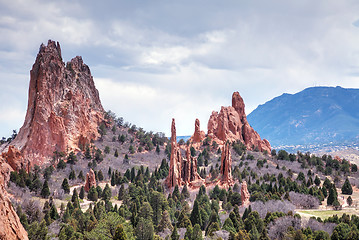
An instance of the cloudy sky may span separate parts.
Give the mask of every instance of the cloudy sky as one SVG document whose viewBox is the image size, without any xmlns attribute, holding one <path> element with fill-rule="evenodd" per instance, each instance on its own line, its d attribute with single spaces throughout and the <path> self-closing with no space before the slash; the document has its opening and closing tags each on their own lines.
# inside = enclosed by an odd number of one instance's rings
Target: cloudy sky
<svg viewBox="0 0 359 240">
<path fill-rule="evenodd" d="M 147 130 L 160 131 L 169 135 L 171 118 L 176 118 L 177 135 L 189 135 L 193 133 L 195 117 L 201 119 L 201 129 L 205 129 L 211 112 L 231 104 L 231 94 L 237 90 L 245 100 L 247 115 L 258 106 L 283 93 L 294 93 L 313 86 L 339 86 L 359 89 L 359 1 L 332 0 L 264 1 L 235 0 L 231 1 L 192 0 L 170 1 L 58 1 L 24 0 L 0 0 L 0 136 L 10 136 L 12 129 L 19 129 L 23 122 L 26 110 L 29 79 L 29 73 L 41 43 L 46 43 L 49 38 L 60 42 L 64 61 L 68 61 L 76 55 L 81 55 L 93 74 L 104 108 Z"/>
</svg>

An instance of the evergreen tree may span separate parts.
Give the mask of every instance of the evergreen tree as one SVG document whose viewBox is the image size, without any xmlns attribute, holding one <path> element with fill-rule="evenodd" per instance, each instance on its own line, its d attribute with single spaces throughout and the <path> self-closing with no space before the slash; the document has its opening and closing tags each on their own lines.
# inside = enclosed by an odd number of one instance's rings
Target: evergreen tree
<svg viewBox="0 0 359 240">
<path fill-rule="evenodd" d="M 79 173 L 78 177 L 77 178 L 83 181 L 85 180 L 85 178 L 83 174 L 83 173 L 82 169 Z"/>
<path fill-rule="evenodd" d="M 76 189 L 76 187 L 73 191 L 72 199 L 71 200 L 73 204 L 74 208 L 80 208 L 80 202 L 79 204 L 78 194 Z"/>
<path fill-rule="evenodd" d="M 123 200 L 124 195 L 125 193 L 124 184 L 121 184 L 121 186 L 118 193 L 118 200 Z"/>
<path fill-rule="evenodd" d="M 41 192 L 41 196 L 44 198 L 48 198 L 49 194 L 50 196 L 50 191 L 47 180 L 45 180 L 43 184 Z"/>
<path fill-rule="evenodd" d="M 59 218 L 59 213 L 58 215 L 57 209 L 55 205 L 56 204 L 52 204 L 51 208 L 50 209 L 50 215 L 51 219 L 56 220 Z"/>
<path fill-rule="evenodd" d="M 193 230 L 193 240 L 201 240 L 203 239 L 202 232 L 201 228 L 199 224 L 195 224 Z"/>
<path fill-rule="evenodd" d="M 80 199 L 84 199 L 85 195 L 84 187 L 82 186 L 80 191 L 79 196 Z"/>
<path fill-rule="evenodd" d="M 103 191 L 101 197 L 102 195 L 102 199 L 106 201 L 106 200 L 110 200 L 111 198 L 111 190 L 108 184 L 107 183 Z"/>
<path fill-rule="evenodd" d="M 99 181 L 103 181 L 104 177 L 102 172 L 100 169 L 98 172 L 98 179 Z"/>
<path fill-rule="evenodd" d="M 156 153 L 159 154 L 160 153 L 160 149 L 158 144 L 157 143 L 156 149 Z"/>
<path fill-rule="evenodd" d="M 194 202 L 193 210 L 192 210 L 190 218 L 192 225 L 195 226 L 197 224 L 201 226 L 202 224 L 202 220 L 200 212 L 198 203 L 197 198 Z"/>
<path fill-rule="evenodd" d="M 341 189 L 343 195 L 344 194 L 352 195 L 353 191 L 353 190 L 348 178 L 347 177 Z"/>
<path fill-rule="evenodd" d="M 67 178 L 64 178 L 64 179 L 61 186 L 62 188 L 66 194 L 70 193 L 70 188 Z"/>
<path fill-rule="evenodd" d="M 153 224 L 151 220 L 142 218 L 140 218 L 137 224 L 135 232 L 138 240 L 153 240 L 154 230 Z"/>
<path fill-rule="evenodd" d="M 90 201 L 97 201 L 98 199 L 98 193 L 95 187 L 93 185 L 89 190 L 88 195 L 89 196 L 87 196 Z"/>
<path fill-rule="evenodd" d="M 127 236 L 126 235 L 122 224 L 119 224 L 116 228 L 116 229 L 113 239 L 116 240 L 127 240 Z"/>
<path fill-rule="evenodd" d="M 168 211 L 164 210 L 166 211 L 163 211 L 160 222 L 159 223 L 157 228 L 158 230 L 158 232 L 163 232 L 167 227 L 171 232 L 173 229 L 173 227 L 171 223 L 170 217 Z"/>
<path fill-rule="evenodd" d="M 77 158 L 74 152 L 72 150 L 68 156 L 67 161 L 67 163 L 71 164 L 75 164 L 77 162 Z"/>
<path fill-rule="evenodd" d="M 334 188 L 335 188 L 335 186 L 331 186 L 329 190 L 329 194 L 327 200 L 327 205 L 331 205 L 333 204 L 336 199 L 337 201 L 337 194 Z"/>
<path fill-rule="evenodd" d="M 350 195 L 347 199 L 347 202 L 349 206 L 351 206 L 353 202 L 352 198 L 351 197 Z"/>
<path fill-rule="evenodd" d="M 177 231 L 177 227 L 175 226 L 172 232 L 171 236 L 171 240 L 179 240 L 179 235 Z"/>
<path fill-rule="evenodd" d="M 76 179 L 76 175 L 74 170 L 71 170 L 70 174 L 69 175 L 69 179 L 71 180 L 75 180 Z"/>
<path fill-rule="evenodd" d="M 316 186 L 319 186 L 321 182 L 317 174 L 314 181 L 314 182 Z"/>
<path fill-rule="evenodd" d="M 111 186 L 115 186 L 116 184 L 115 174 L 113 173 L 112 172 L 111 179 Z"/>
<path fill-rule="evenodd" d="M 115 149 L 114 157 L 116 157 L 116 159 L 119 155 L 118 151 L 119 150 Z"/>
</svg>

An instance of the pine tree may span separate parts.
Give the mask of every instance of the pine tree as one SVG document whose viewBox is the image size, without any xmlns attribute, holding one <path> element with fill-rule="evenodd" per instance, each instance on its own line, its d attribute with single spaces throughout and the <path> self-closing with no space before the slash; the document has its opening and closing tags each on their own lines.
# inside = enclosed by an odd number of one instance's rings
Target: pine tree
<svg viewBox="0 0 359 240">
<path fill-rule="evenodd" d="M 123 200 L 124 192 L 125 194 L 124 184 L 121 184 L 121 186 L 119 190 L 118 196 L 118 200 Z"/>
<path fill-rule="evenodd" d="M 64 179 L 61 186 L 64 191 L 66 194 L 70 193 L 70 189 L 69 184 L 67 178 L 64 178 Z"/>
<path fill-rule="evenodd" d="M 84 187 L 82 186 L 80 191 L 79 196 L 80 199 L 84 199 L 85 195 Z"/>
<path fill-rule="evenodd" d="M 48 198 L 48 197 L 50 194 L 50 192 L 47 180 L 45 180 L 43 184 L 43 186 L 41 192 L 41 196 L 44 198 Z"/>
<path fill-rule="evenodd" d="M 59 213 L 58 215 L 57 209 L 55 205 L 56 204 L 53 204 L 50 209 L 50 215 L 51 219 L 56 220 L 59 218 Z"/>
<path fill-rule="evenodd" d="M 159 232 L 161 232 L 165 230 L 167 227 L 171 232 L 173 229 L 173 227 L 171 223 L 170 217 L 168 211 L 164 210 L 162 214 L 161 219 L 158 225 L 158 228 L 157 228 Z"/>
<path fill-rule="evenodd" d="M 110 200 L 111 198 L 111 190 L 108 184 L 107 183 L 103 191 L 101 197 L 102 195 L 102 199 L 106 201 L 106 200 Z"/>
<path fill-rule="evenodd" d="M 88 195 L 89 196 L 87 196 L 90 201 L 97 201 L 98 199 L 98 193 L 95 187 L 93 185 L 89 190 Z"/>
<path fill-rule="evenodd" d="M 111 186 L 115 186 L 116 184 L 115 175 L 116 174 L 112 173 L 111 178 Z"/>
<path fill-rule="evenodd" d="M 193 230 L 193 240 L 202 240 L 203 238 L 201 228 L 199 224 L 195 224 Z"/>
<path fill-rule="evenodd" d="M 104 177 L 102 172 L 100 169 L 98 172 L 98 179 L 99 181 L 103 181 Z"/>
<path fill-rule="evenodd" d="M 123 225 L 121 224 L 119 224 L 116 228 L 115 233 L 113 237 L 114 240 L 127 240 L 127 237 L 124 231 Z"/>
<path fill-rule="evenodd" d="M 190 219 L 193 226 L 197 224 L 201 226 L 202 225 L 202 221 L 200 212 L 198 202 L 199 201 L 195 200 L 194 203 L 193 209 L 191 213 Z"/>
<path fill-rule="evenodd" d="M 353 191 L 353 190 L 348 178 L 347 177 L 341 189 L 343 195 L 344 194 L 352 195 Z"/>
<path fill-rule="evenodd" d="M 73 191 L 72 199 L 71 200 L 73 204 L 74 208 L 80 208 L 80 205 L 77 192 L 76 187 Z"/>
<path fill-rule="evenodd" d="M 85 178 L 83 174 L 83 173 L 82 169 L 79 173 L 78 177 L 77 178 L 83 181 L 85 180 Z"/>
<path fill-rule="evenodd" d="M 171 240 L 179 240 L 179 235 L 177 231 L 177 227 L 175 226 L 172 232 L 171 236 Z"/>
<path fill-rule="evenodd" d="M 115 149 L 114 157 L 116 157 L 116 159 L 119 155 L 118 151 L 119 150 Z"/>
<path fill-rule="evenodd" d="M 337 201 L 337 194 L 334 188 L 335 188 L 335 186 L 331 186 L 329 190 L 329 195 L 327 199 L 327 205 L 331 205 L 333 204 L 336 199 Z"/>
</svg>

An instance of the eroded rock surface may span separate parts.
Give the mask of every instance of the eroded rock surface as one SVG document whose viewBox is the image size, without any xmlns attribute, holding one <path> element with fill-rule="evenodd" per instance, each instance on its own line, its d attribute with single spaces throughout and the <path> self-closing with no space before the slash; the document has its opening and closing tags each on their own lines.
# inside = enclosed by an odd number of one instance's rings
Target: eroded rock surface
<svg viewBox="0 0 359 240">
<path fill-rule="evenodd" d="M 4 159 L 0 156 L 0 239 L 9 240 L 19 239 L 20 240 L 27 240 L 28 236 L 26 231 L 22 225 L 19 218 L 16 213 L 12 205 L 7 192 L 4 186 L 9 179 L 10 173 L 13 170 L 10 165 L 6 163 Z"/>
<path fill-rule="evenodd" d="M 92 186 L 96 187 L 96 177 L 94 172 L 91 168 L 90 170 L 86 175 L 86 179 L 84 189 L 87 193 Z"/>
<path fill-rule="evenodd" d="M 35 62 L 30 73 L 30 79 L 28 105 L 27 111 L 24 123 L 12 144 L 16 148 L 21 152 L 24 159 L 29 160 L 32 166 L 35 164 L 41 165 L 51 157 L 54 151 L 66 152 L 73 150 L 77 150 L 82 146 L 99 137 L 98 130 L 98 125 L 103 121 L 104 115 L 104 110 L 99 99 L 99 95 L 94 83 L 89 67 L 83 63 L 82 58 L 78 56 L 74 58 L 66 64 L 62 60 L 61 49 L 59 43 L 49 40 L 48 45 L 41 45 Z"/>
<path fill-rule="evenodd" d="M 241 198 L 242 206 L 248 207 L 250 203 L 249 198 L 250 200 L 250 194 L 247 188 L 247 182 L 245 181 L 243 181 L 241 187 Z"/>
<path fill-rule="evenodd" d="M 208 136 L 217 141 L 222 141 L 223 143 L 227 141 L 240 141 L 246 145 L 247 149 L 252 150 L 256 149 L 256 148 L 260 151 L 266 151 L 270 154 L 271 147 L 268 141 L 264 139 L 262 140 L 257 132 L 249 125 L 245 112 L 245 106 L 244 102 L 242 98 L 238 92 L 234 92 L 232 96 L 232 106 L 224 107 L 222 106 L 219 113 L 214 111 L 211 115 L 208 124 Z"/>
<path fill-rule="evenodd" d="M 195 122 L 195 130 L 193 136 L 191 137 L 191 141 L 195 143 L 198 143 L 202 141 L 205 137 L 205 132 L 200 130 L 200 123 L 199 119 L 196 119 Z"/>
</svg>

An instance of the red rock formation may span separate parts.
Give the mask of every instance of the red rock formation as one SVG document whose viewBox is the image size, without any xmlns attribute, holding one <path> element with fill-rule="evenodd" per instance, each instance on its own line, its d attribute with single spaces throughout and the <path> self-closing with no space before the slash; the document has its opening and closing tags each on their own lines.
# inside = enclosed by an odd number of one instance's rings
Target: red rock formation
<svg viewBox="0 0 359 240">
<path fill-rule="evenodd" d="M 10 173 L 13 169 L 5 161 L 5 160 L 0 157 L 0 239 L 9 240 L 17 239 L 20 240 L 27 240 L 28 236 L 26 231 L 22 225 L 19 218 L 16 213 L 12 205 L 7 192 L 4 186 L 8 180 Z"/>
<path fill-rule="evenodd" d="M 256 148 L 261 151 L 266 151 L 270 154 L 271 147 L 268 141 L 264 139 L 262 141 L 259 135 L 249 124 L 246 117 L 245 110 L 245 106 L 243 100 L 238 92 L 234 92 L 232 96 L 232 106 L 226 107 L 221 107 L 221 111 L 218 113 L 214 111 L 210 117 L 208 124 L 208 136 L 209 136 L 216 141 L 220 141 L 224 142 L 228 140 L 231 141 L 235 141 L 239 140 L 246 145 L 247 149 L 253 150 Z"/>
<path fill-rule="evenodd" d="M 171 188 L 177 185 L 180 186 L 182 185 L 182 181 L 181 176 L 182 168 L 181 163 L 182 165 L 182 156 L 176 140 L 176 134 L 175 119 L 172 119 L 171 132 L 171 154 L 169 170 L 169 174 L 167 178 L 166 179 L 166 184 L 168 188 Z"/>
<path fill-rule="evenodd" d="M 98 124 L 104 120 L 104 111 L 100 101 L 98 92 L 94 84 L 89 67 L 83 63 L 82 58 L 78 56 L 74 58 L 66 64 L 62 60 L 61 51 L 59 43 L 49 40 L 48 45 L 41 45 L 38 55 L 30 73 L 30 79 L 28 105 L 27 111 L 24 123 L 17 136 L 12 143 L 15 147 L 19 149 L 26 160 L 30 160 L 31 165 L 37 164 L 40 165 L 51 157 L 54 151 L 65 152 L 69 150 L 79 150 L 79 144 L 83 145 L 98 137 Z"/>
<path fill-rule="evenodd" d="M 29 164 L 24 159 L 21 153 L 18 149 L 11 145 L 9 147 L 7 152 L 2 153 L 2 156 L 7 162 L 11 167 L 13 170 L 18 171 L 23 168 L 29 171 L 28 166 L 29 168 Z"/>
<path fill-rule="evenodd" d="M 243 181 L 241 187 L 241 198 L 242 206 L 248 207 L 250 203 L 249 198 L 250 198 L 250 194 L 247 188 L 247 182 L 245 181 Z"/>
<path fill-rule="evenodd" d="M 191 141 L 195 143 L 198 143 L 202 141 L 205 137 L 205 132 L 201 131 L 200 128 L 200 123 L 199 119 L 196 119 L 195 122 L 195 130 L 193 136 L 191 137 Z"/>
<path fill-rule="evenodd" d="M 202 179 L 198 173 L 197 170 L 197 160 L 196 158 L 191 156 L 190 148 L 191 147 L 187 146 L 186 151 L 186 159 L 183 159 L 182 166 L 182 174 L 181 176 L 184 182 L 189 184 L 194 181 L 201 180 L 203 180 Z"/>
<path fill-rule="evenodd" d="M 230 145 L 229 144 L 225 144 L 223 147 L 221 156 L 221 160 L 220 177 L 221 185 L 229 186 L 233 185 L 234 182 L 231 173 L 231 167 L 232 161 L 230 149 Z"/>
<path fill-rule="evenodd" d="M 91 168 L 90 170 L 86 175 L 86 180 L 84 189 L 87 193 L 89 190 L 92 186 L 96 187 L 96 177 L 94 172 Z"/>
</svg>

